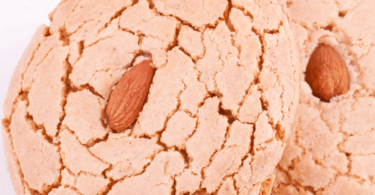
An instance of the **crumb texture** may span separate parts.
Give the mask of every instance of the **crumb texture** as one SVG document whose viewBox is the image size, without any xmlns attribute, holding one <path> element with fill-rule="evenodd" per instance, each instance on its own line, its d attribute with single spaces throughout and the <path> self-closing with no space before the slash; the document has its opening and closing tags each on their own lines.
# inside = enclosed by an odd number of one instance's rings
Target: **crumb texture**
<svg viewBox="0 0 375 195">
<path fill-rule="evenodd" d="M 51 195 L 79 195 L 79 193 L 78 193 L 73 190 L 69 188 L 60 187 L 58 188 L 53 190 L 48 194 Z"/>
<path fill-rule="evenodd" d="M 61 167 L 60 158 L 57 147 L 49 143 L 40 132 L 36 132 L 29 123 L 26 117 L 26 102 L 22 101 L 19 101 L 13 117 L 14 122 L 10 125 L 10 129 L 13 139 L 13 143 L 14 151 L 18 158 L 20 168 L 23 172 L 24 182 L 28 184 L 29 187 L 44 193 L 48 192 L 52 186 L 58 183 Z M 32 160 L 29 158 L 32 157 Z"/>
<path fill-rule="evenodd" d="M 51 27 L 39 26 L 16 69 L 4 105 L 3 136 L 8 168 L 16 195 L 61 195 L 174 194 L 178 195 L 195 194 L 250 195 L 269 194 L 274 178 L 274 169 L 281 158 L 296 110 L 299 92 L 299 53 L 284 5 L 275 0 L 247 1 L 237 0 L 113 0 L 63 0 L 50 15 Z M 105 113 L 108 99 L 122 76 L 143 60 L 151 60 L 156 70 L 146 102 L 136 121 L 126 130 L 118 132 L 111 129 L 107 123 Z M 362 159 L 355 158 L 358 168 L 351 170 L 356 174 L 373 176 L 360 168 Z M 348 120 L 348 133 L 355 123 Z M 372 118 L 357 117 L 362 120 L 372 120 Z"/>
<path fill-rule="evenodd" d="M 214 25 L 219 18 L 223 18 L 223 14 L 229 2 L 225 0 L 207 0 L 203 1 L 199 0 L 183 0 L 179 1 L 169 0 L 153 0 L 156 9 L 162 13 L 169 15 L 173 15 L 186 21 L 192 25 L 197 28 L 203 28 L 209 25 Z"/>
<path fill-rule="evenodd" d="M 108 193 L 109 195 L 122 194 L 171 194 L 174 182 L 172 178 L 183 171 L 185 164 L 183 158 L 179 152 L 162 152 L 156 156 L 154 160 L 142 175 L 132 177 L 124 179 L 123 181 L 113 186 L 112 190 Z"/>
<path fill-rule="evenodd" d="M 92 155 L 87 149 L 87 148 L 80 144 L 78 140 L 75 135 L 67 130 L 64 130 L 60 133 L 59 138 L 61 143 L 60 148 L 61 146 L 61 154 L 63 158 L 63 162 L 66 167 L 74 174 L 78 174 L 82 172 L 90 173 L 100 175 L 104 170 L 108 168 L 109 165 L 104 163 L 97 158 Z"/>
<path fill-rule="evenodd" d="M 372 0 L 348 0 L 344 1 L 330 0 L 309 1 L 305 0 L 291 0 L 287 2 L 293 23 L 293 27 L 299 41 L 303 57 L 303 67 L 305 71 L 307 63 L 311 54 L 319 43 L 324 43 L 332 46 L 343 58 L 348 68 L 350 81 L 350 89 L 347 94 L 333 98 L 329 103 L 320 101 L 312 95 L 312 91 L 306 82 L 302 82 L 301 98 L 295 121 L 292 127 L 292 136 L 288 139 L 285 151 L 277 169 L 277 175 L 272 194 L 277 195 L 291 194 L 296 195 L 324 195 L 339 194 L 343 195 L 360 194 L 373 194 L 375 189 L 374 172 L 373 166 L 375 147 L 374 141 L 375 119 L 374 77 L 372 76 L 375 69 L 374 65 L 375 38 L 372 33 L 375 22 L 373 9 L 375 5 Z"/>
<path fill-rule="evenodd" d="M 63 122 L 63 125 L 75 132 L 75 133 L 79 139 L 83 144 L 87 144 L 104 137 L 108 131 L 103 125 L 101 121 L 102 111 L 105 107 L 105 101 L 101 98 L 94 95 L 88 90 L 85 90 L 72 94 L 68 97 L 67 102 L 65 109 L 66 111 L 66 115 Z"/>
<path fill-rule="evenodd" d="M 76 185 L 77 190 L 84 194 L 92 195 L 99 194 L 103 193 L 109 183 L 109 180 L 101 177 L 83 174 L 82 174 L 77 178 Z"/>
<path fill-rule="evenodd" d="M 57 131 L 57 127 L 63 115 L 63 110 L 61 106 L 61 102 L 63 101 L 64 97 L 63 92 L 64 94 L 65 83 L 61 81 L 66 77 L 66 70 L 65 72 L 66 65 L 65 60 L 68 54 L 68 47 L 63 47 L 60 42 L 60 45 L 54 48 L 48 55 L 43 62 L 39 65 L 35 71 L 34 76 L 36 77 L 33 85 L 30 90 L 28 95 L 29 101 L 29 105 L 27 110 L 34 120 L 38 125 L 42 125 L 45 129 L 47 135 L 52 137 L 56 135 Z"/>
</svg>

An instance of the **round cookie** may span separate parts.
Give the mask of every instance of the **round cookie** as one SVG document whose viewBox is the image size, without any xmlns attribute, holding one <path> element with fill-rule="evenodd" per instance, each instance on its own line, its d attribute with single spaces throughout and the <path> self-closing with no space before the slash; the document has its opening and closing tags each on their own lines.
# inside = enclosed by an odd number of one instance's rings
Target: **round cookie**
<svg viewBox="0 0 375 195">
<path fill-rule="evenodd" d="M 16 194 L 48 194 L 52 195 L 81 194 L 87 195 L 96 194 L 158 194 L 162 195 L 173 194 L 269 194 L 275 177 L 274 170 L 282 155 L 294 116 L 299 96 L 299 55 L 284 7 L 278 1 L 212 0 L 141 0 L 137 1 L 125 0 L 65 0 L 50 14 L 51 27 L 41 26 L 37 30 L 14 73 L 4 106 L 3 134 L 8 167 Z M 151 61 L 156 70 L 147 99 L 136 121 L 125 130 L 115 131 L 107 124 L 106 108 L 108 101 L 121 78 L 136 68 L 144 60 Z"/>
<path fill-rule="evenodd" d="M 328 102 L 324 102 L 313 96 L 311 88 L 306 82 L 302 83 L 300 104 L 292 130 L 293 134 L 288 141 L 283 157 L 278 167 L 277 176 L 272 195 L 330 195 L 375 194 L 375 169 L 374 165 L 375 157 L 375 100 L 374 96 L 375 88 L 375 36 L 374 32 L 375 28 L 375 0 L 362 0 L 358 1 L 352 0 L 343 1 L 327 0 L 312 1 L 302 0 L 294 0 L 287 3 L 293 22 L 293 26 L 300 42 L 300 46 L 302 50 L 304 69 L 305 71 L 311 54 L 319 44 L 324 43 L 333 47 L 343 58 L 349 73 L 349 93 L 333 98 Z"/>
</svg>

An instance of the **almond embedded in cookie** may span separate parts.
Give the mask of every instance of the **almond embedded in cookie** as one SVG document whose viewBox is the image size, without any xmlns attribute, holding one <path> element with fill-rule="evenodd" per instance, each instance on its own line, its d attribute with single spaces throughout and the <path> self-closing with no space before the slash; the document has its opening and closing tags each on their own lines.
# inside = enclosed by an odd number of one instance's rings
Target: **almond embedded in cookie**
<svg viewBox="0 0 375 195">
<path fill-rule="evenodd" d="M 113 91 L 109 100 L 107 104 L 106 111 L 106 120 L 110 127 L 114 130 L 119 131 L 124 130 L 130 126 L 136 119 L 143 108 L 145 101 L 148 97 L 149 89 L 154 77 L 155 70 L 150 61 L 146 60 L 141 62 L 134 67 L 124 75 Z"/>
<path fill-rule="evenodd" d="M 258 3 L 240 0 L 227 1 L 223 0 L 141 0 L 137 1 L 125 0 L 70 0 L 61 2 L 50 15 L 51 27 L 40 27 L 15 74 L 6 102 L 5 137 L 9 139 L 6 147 L 8 162 L 16 192 L 48 194 L 136 194 L 235 194 L 242 195 L 268 193 L 276 166 L 284 149 L 297 104 L 299 84 L 299 56 L 284 5 L 273 2 L 263 1 Z M 18 134 L 17 125 L 25 120 L 29 123 L 28 139 L 29 146 L 41 142 L 43 155 L 30 150 L 26 156 L 17 151 L 25 138 Z M 16 117 L 19 103 L 24 103 L 23 117 Z"/>
<path fill-rule="evenodd" d="M 374 93 L 374 65 L 375 37 L 373 33 L 375 15 L 373 11 L 375 2 L 370 0 L 358 1 L 328 1 L 318 0 L 313 2 L 305 0 L 291 0 L 288 4 L 297 35 L 299 38 L 304 58 L 303 68 L 306 72 L 306 81 L 302 85 L 300 104 L 292 130 L 293 133 L 288 142 L 278 169 L 278 174 L 272 193 L 276 195 L 289 194 L 340 194 L 344 195 L 359 194 L 373 194 L 375 187 L 373 166 L 369 164 L 374 160 L 375 145 L 374 122 L 375 98 L 370 94 Z M 320 89 L 313 85 L 313 82 L 321 84 Z M 317 68 L 320 64 L 323 68 Z M 310 62 L 320 62 L 314 64 Z M 322 102 L 321 98 L 327 102 Z"/>
</svg>

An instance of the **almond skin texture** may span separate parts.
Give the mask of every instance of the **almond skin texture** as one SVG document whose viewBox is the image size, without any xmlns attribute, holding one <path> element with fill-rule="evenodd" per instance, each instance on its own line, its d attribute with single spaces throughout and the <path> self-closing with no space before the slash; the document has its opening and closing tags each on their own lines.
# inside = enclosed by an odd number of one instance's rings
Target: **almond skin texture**
<svg viewBox="0 0 375 195">
<path fill-rule="evenodd" d="M 151 62 L 148 60 L 146 60 L 141 62 L 135 66 L 128 72 L 124 75 L 118 84 L 115 88 L 110 97 L 106 110 L 106 118 L 107 122 L 112 129 L 118 131 L 124 130 L 132 124 L 137 118 L 144 105 L 149 92 L 150 86 L 152 82 L 155 72 L 155 68 L 151 66 Z"/>
<path fill-rule="evenodd" d="M 331 98 L 337 96 L 342 95 L 347 93 L 349 89 L 349 78 L 347 68 L 343 59 L 336 51 L 335 49 L 330 46 L 326 44 L 320 44 L 312 54 L 309 61 L 307 68 L 306 75 L 306 81 L 310 86 L 313 92 L 313 95 L 321 99 L 322 101 L 329 102 Z"/>
</svg>

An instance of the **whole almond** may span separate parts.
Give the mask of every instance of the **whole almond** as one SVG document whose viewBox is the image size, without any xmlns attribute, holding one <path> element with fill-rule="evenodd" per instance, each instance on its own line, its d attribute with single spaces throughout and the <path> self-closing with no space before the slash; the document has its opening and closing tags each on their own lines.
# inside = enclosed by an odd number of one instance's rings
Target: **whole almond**
<svg viewBox="0 0 375 195">
<path fill-rule="evenodd" d="M 106 118 L 107 122 L 112 129 L 118 131 L 124 130 L 132 124 L 137 118 L 144 105 L 149 92 L 150 86 L 154 77 L 155 69 L 151 66 L 151 62 L 149 60 L 145 60 L 136 65 L 129 71 L 124 75 L 113 91 L 108 102 L 106 110 Z"/>
<path fill-rule="evenodd" d="M 326 44 L 320 44 L 312 54 L 309 61 L 306 72 L 306 81 L 310 86 L 313 92 L 313 95 L 319 98 L 323 101 L 329 102 L 331 98 L 337 96 L 342 95 L 347 93 L 349 89 L 349 78 L 347 68 L 343 59 L 340 54 L 338 54 L 336 50 L 330 46 Z"/>
</svg>

